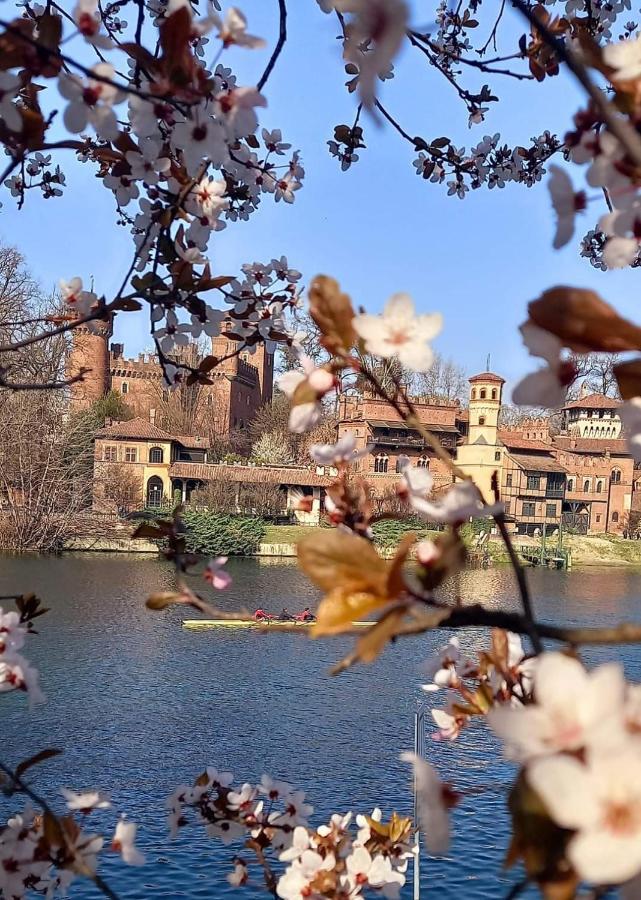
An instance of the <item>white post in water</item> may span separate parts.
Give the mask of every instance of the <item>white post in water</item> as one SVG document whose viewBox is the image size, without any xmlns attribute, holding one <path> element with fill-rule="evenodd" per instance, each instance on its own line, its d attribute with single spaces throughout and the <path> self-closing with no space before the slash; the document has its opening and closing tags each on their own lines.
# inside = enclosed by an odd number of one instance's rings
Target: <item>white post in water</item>
<svg viewBox="0 0 641 900">
<path fill-rule="evenodd" d="M 413 786 L 413 806 L 414 836 L 415 851 L 414 860 L 413 895 L 413 900 L 420 900 L 420 840 L 419 817 L 417 785 L 415 776 L 414 775 Z M 424 708 L 419 708 L 414 715 L 414 753 L 424 759 L 425 741 Z"/>
</svg>

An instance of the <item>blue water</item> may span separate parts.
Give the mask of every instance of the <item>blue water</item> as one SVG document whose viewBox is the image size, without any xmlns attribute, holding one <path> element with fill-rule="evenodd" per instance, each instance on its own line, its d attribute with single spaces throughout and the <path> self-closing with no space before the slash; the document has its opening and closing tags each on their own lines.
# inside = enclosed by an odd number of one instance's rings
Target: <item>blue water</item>
<svg viewBox="0 0 641 900">
<path fill-rule="evenodd" d="M 30 590 L 40 594 L 52 608 L 28 643 L 27 655 L 40 669 L 48 702 L 29 713 L 21 695 L 6 695 L 0 699 L 0 754 L 12 765 L 43 747 L 56 746 L 65 753 L 32 773 L 34 787 L 54 800 L 57 785 L 78 790 L 97 786 L 111 793 L 114 805 L 139 823 L 139 842 L 149 861 L 144 869 L 130 869 L 106 853 L 101 871 L 121 898 L 216 898 L 234 894 L 224 879 L 235 850 L 210 841 L 198 827 L 185 829 L 177 841 L 170 843 L 165 821 L 164 800 L 177 784 L 191 781 L 207 764 L 233 770 L 240 780 L 257 780 L 264 771 L 306 789 L 318 825 L 332 810 L 411 809 L 408 770 L 398 760 L 399 751 L 412 748 L 414 710 L 426 699 L 420 688 L 419 663 L 448 633 L 402 640 L 371 667 L 354 669 L 332 679 L 327 670 L 349 645 L 345 638 L 313 643 L 303 635 L 261 634 L 244 630 L 191 632 L 180 628 L 181 611 L 149 612 L 143 607 L 146 594 L 173 586 L 173 570 L 157 559 L 97 555 L 56 558 L 5 558 L 0 561 L 0 594 Z M 513 775 L 513 767 L 502 761 L 495 741 L 483 726 L 468 730 L 454 746 L 428 742 L 428 757 L 464 796 L 453 815 L 455 838 L 448 859 L 423 859 L 421 886 L 423 895 L 468 899 L 504 897 L 522 873 L 500 871 L 508 837 L 504 790 Z M 531 582 L 540 619 L 577 623 L 641 619 L 641 573 L 631 570 L 587 570 L 570 573 L 531 571 Z M 276 611 L 286 604 L 292 611 L 317 600 L 317 594 L 291 563 L 232 561 L 234 584 L 224 599 L 229 609 L 260 604 Z M 514 607 L 514 586 L 509 569 L 467 572 L 449 589 L 466 600 Z M 641 680 L 641 656 L 636 648 L 598 649 L 585 654 L 590 663 L 619 654 L 630 676 Z M 90 884 L 77 881 L 71 896 L 90 899 L 99 896 Z M 486 643 L 482 631 L 461 635 L 470 650 Z M 0 814 L 16 807 L 17 799 L 0 802 Z M 266 896 L 251 887 L 244 897 Z"/>
</svg>

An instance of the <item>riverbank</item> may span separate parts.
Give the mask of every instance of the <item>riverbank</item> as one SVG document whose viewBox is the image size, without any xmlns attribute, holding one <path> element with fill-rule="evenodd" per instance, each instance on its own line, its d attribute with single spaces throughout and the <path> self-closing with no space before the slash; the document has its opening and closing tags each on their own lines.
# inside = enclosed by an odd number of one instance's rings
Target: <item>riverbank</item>
<svg viewBox="0 0 641 900">
<path fill-rule="evenodd" d="M 641 541 L 628 540 L 612 535 L 594 535 L 588 536 L 564 535 L 563 547 L 571 551 L 573 567 L 610 566 L 641 567 Z M 69 540 L 64 546 L 65 552 L 112 552 L 154 554 L 158 552 L 154 542 L 139 539 L 134 540 L 125 532 L 118 535 L 86 536 L 77 536 Z M 296 545 L 299 539 L 312 533 L 314 528 L 296 525 L 267 525 L 264 537 L 254 555 L 260 557 L 283 558 L 296 556 Z M 492 535 L 486 547 L 493 564 L 507 563 L 508 559 L 501 538 Z M 517 536 L 514 543 L 518 546 L 540 547 L 540 541 L 535 538 Z M 420 537 L 433 537 L 437 533 L 426 531 Z M 548 544 L 550 548 L 555 547 L 555 538 L 550 538 Z M 475 538 L 471 537 L 469 543 L 472 548 Z"/>
</svg>

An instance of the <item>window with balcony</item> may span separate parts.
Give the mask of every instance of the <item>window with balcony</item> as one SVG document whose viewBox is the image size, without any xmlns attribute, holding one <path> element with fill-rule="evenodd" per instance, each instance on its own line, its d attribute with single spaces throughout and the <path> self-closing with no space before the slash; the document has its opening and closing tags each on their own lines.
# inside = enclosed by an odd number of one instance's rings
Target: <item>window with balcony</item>
<svg viewBox="0 0 641 900">
<path fill-rule="evenodd" d="M 385 454 L 380 454 L 375 458 L 374 471 L 377 473 L 384 473 L 388 471 L 389 457 Z"/>
<path fill-rule="evenodd" d="M 149 455 L 149 460 L 150 464 L 159 464 L 163 463 L 164 456 L 163 449 L 158 447 L 150 448 Z"/>
<path fill-rule="evenodd" d="M 523 502 L 522 507 L 522 515 L 525 517 L 534 517 L 536 514 L 536 504 L 533 502 Z"/>
<path fill-rule="evenodd" d="M 537 474 L 531 474 L 527 473 L 527 490 L 540 490 L 540 476 Z"/>
<path fill-rule="evenodd" d="M 117 446 L 105 446 L 103 452 L 103 461 L 116 462 L 117 460 Z"/>
<path fill-rule="evenodd" d="M 125 462 L 132 463 L 137 462 L 137 458 L 138 452 L 136 447 L 125 447 Z"/>
</svg>

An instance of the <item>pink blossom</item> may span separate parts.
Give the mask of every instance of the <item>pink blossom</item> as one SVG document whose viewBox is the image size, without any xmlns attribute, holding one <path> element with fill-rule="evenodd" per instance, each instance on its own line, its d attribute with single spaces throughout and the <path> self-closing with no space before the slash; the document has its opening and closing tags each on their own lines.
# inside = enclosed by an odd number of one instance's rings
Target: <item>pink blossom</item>
<svg viewBox="0 0 641 900">
<path fill-rule="evenodd" d="M 229 587 L 232 582 L 231 576 L 223 568 L 228 561 L 228 557 L 219 557 L 210 560 L 204 573 L 204 577 L 216 590 L 223 590 Z"/>
</svg>

